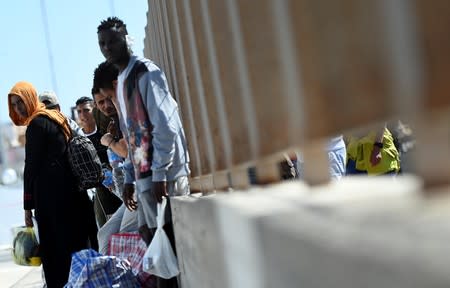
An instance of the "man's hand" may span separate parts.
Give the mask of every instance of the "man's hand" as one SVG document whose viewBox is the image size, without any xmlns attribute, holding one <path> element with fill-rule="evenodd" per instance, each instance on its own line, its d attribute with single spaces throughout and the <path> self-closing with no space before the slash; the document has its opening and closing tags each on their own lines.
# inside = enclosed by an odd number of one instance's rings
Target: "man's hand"
<svg viewBox="0 0 450 288">
<path fill-rule="evenodd" d="M 28 227 L 33 227 L 32 214 L 32 210 L 25 210 L 25 225 Z"/>
<path fill-rule="evenodd" d="M 166 181 L 162 181 L 158 182 L 153 182 L 153 192 L 158 202 L 161 203 L 162 201 L 162 197 L 166 196 L 166 197 L 168 196 L 167 189 Z"/>
<path fill-rule="evenodd" d="M 106 133 L 101 137 L 100 141 L 103 146 L 105 146 L 109 147 L 109 146 L 112 142 L 113 141 L 114 141 L 113 135 L 110 133 Z"/>
<path fill-rule="evenodd" d="M 134 184 L 124 184 L 123 189 L 123 201 L 126 207 L 131 211 L 133 211 L 137 209 L 137 203 L 134 199 L 134 193 L 135 189 L 134 188 Z"/>
<path fill-rule="evenodd" d="M 115 122 L 112 118 L 110 122 L 108 125 L 107 129 L 108 133 L 112 134 L 113 136 L 117 136 L 118 134 L 117 128 L 115 124 Z"/>
<path fill-rule="evenodd" d="M 372 166 L 376 166 L 381 160 L 382 159 L 381 148 L 377 146 L 373 146 L 373 149 L 371 155 L 370 161 L 372 165 Z"/>
</svg>

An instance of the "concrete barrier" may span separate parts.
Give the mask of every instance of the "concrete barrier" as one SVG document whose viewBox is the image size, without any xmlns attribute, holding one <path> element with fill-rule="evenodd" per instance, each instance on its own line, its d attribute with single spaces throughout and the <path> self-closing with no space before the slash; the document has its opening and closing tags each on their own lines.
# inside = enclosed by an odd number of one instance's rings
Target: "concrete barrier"
<svg viewBox="0 0 450 288">
<path fill-rule="evenodd" d="M 211 199 L 216 197 L 213 195 L 200 198 L 199 196 L 194 194 L 194 196 L 176 197 L 171 200 L 172 213 L 179 266 L 181 271 L 180 279 L 182 288 L 203 288 L 218 287 L 216 288 L 228 287 L 225 271 L 224 254 L 222 239 L 219 229 L 215 211 Z"/>
<path fill-rule="evenodd" d="M 287 215 L 279 215 L 269 218 L 262 222 L 259 228 L 262 249 L 265 262 L 264 279 L 265 287 L 331 287 L 335 288 L 346 287 L 449 287 L 450 279 L 447 269 L 449 262 L 447 245 L 449 238 L 448 230 L 445 237 L 442 233 L 431 233 L 427 235 L 422 227 L 406 221 L 393 221 L 392 225 L 386 221 L 375 226 L 372 220 L 365 223 L 361 220 L 359 225 L 321 215 L 303 211 L 297 211 Z M 296 226 L 291 226 L 294 221 Z"/>
<path fill-rule="evenodd" d="M 253 188 L 247 191 L 213 195 L 204 197 L 194 196 L 174 198 L 172 202 L 173 215 L 180 266 L 182 287 L 297 287 L 303 283 L 308 287 L 361 287 L 407 287 L 389 284 L 410 285 L 410 279 L 420 278 L 414 285 L 436 284 L 438 288 L 449 280 L 431 265 L 433 259 L 438 259 L 444 243 L 436 239 L 446 239 L 445 235 L 450 235 L 445 229 L 429 228 L 430 218 L 422 215 L 432 215 L 423 208 L 423 200 L 420 195 L 421 181 L 414 177 L 399 177 L 398 179 L 386 178 L 347 178 L 342 181 L 311 188 L 298 181 L 282 183 L 261 188 Z M 364 286 L 367 278 L 379 286 Z M 444 228 L 445 222 L 440 222 L 437 227 Z M 445 259 L 439 259 L 440 263 L 445 263 Z M 438 230 L 442 235 L 436 238 Z"/>
</svg>

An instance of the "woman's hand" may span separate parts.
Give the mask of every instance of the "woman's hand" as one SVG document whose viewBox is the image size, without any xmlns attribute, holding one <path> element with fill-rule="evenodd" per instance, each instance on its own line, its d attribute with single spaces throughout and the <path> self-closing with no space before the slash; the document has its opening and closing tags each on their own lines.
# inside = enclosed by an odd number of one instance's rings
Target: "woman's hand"
<svg viewBox="0 0 450 288">
<path fill-rule="evenodd" d="M 33 223 L 32 218 L 33 217 L 32 210 L 25 210 L 25 225 L 28 227 L 33 227 Z"/>
</svg>

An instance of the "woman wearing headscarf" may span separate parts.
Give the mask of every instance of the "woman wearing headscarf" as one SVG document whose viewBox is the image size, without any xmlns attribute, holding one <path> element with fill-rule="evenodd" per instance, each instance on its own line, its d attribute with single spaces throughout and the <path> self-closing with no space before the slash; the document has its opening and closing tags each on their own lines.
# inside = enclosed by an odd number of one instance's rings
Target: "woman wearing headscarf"
<svg viewBox="0 0 450 288">
<path fill-rule="evenodd" d="M 23 82 L 18 82 L 11 90 L 8 96 L 9 115 L 16 126 L 27 126 L 25 150 L 24 193 L 25 225 L 32 226 L 32 209 L 34 211 L 37 222 L 40 239 L 40 250 L 47 287 L 61 288 L 67 283 L 70 270 L 72 253 L 83 249 L 88 248 L 88 237 L 87 224 L 90 220 L 88 215 L 93 215 L 92 210 L 87 194 L 78 190 L 66 156 L 67 143 L 71 132 L 65 116 L 58 111 L 45 109 L 45 105 L 39 102 L 36 90 L 31 83 Z"/>
</svg>

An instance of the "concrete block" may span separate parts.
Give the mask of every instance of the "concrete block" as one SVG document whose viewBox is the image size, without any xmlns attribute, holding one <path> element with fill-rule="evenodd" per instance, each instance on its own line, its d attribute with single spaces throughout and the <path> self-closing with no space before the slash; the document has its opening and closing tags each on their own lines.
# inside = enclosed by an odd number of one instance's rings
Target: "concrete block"
<svg viewBox="0 0 450 288">
<path fill-rule="evenodd" d="M 418 233 L 420 229 L 413 229 L 408 232 L 416 232 L 416 235 L 397 229 L 383 229 L 382 225 L 375 228 L 369 225 L 363 227 L 339 221 L 325 215 L 319 215 L 310 211 L 300 209 L 292 213 L 283 215 L 277 215 L 264 219 L 258 223 L 259 239 L 261 239 L 261 251 L 264 262 L 264 279 L 265 287 L 319 287 L 323 288 L 358 287 L 376 288 L 383 287 L 450 287 L 450 276 L 447 272 L 449 248 L 443 245 L 444 239 L 436 239 L 437 234 L 419 237 Z"/>
<path fill-rule="evenodd" d="M 201 197 L 192 195 L 194 196 L 187 196 L 171 198 L 172 212 L 179 265 L 181 272 L 180 279 L 183 288 L 195 288 L 228 287 L 225 275 L 224 253 L 221 236 L 219 232 L 218 224 L 211 198 L 215 198 L 215 195 Z"/>
<path fill-rule="evenodd" d="M 254 187 L 245 192 L 235 192 L 200 197 L 196 196 L 177 197 L 172 200 L 172 209 L 181 274 L 182 287 L 250 287 L 330 287 L 404 287 L 390 284 L 409 285 L 445 283 L 446 279 L 439 279 L 434 282 L 428 280 L 434 273 L 434 265 L 430 265 L 442 250 L 442 242 L 433 238 L 443 223 L 432 229 L 425 229 L 429 223 L 420 218 L 424 202 L 420 194 L 421 182 L 415 177 L 383 178 L 365 178 L 350 178 L 311 188 L 300 181 L 289 181 L 262 187 Z M 445 239 L 448 230 L 440 229 L 440 240 Z M 365 283 L 366 279 L 373 280 L 378 286 Z M 421 257 L 428 260 L 425 265 L 418 261 Z M 426 280 L 416 281 L 416 273 Z M 411 235 L 417 238 L 411 241 Z"/>
<path fill-rule="evenodd" d="M 305 192 L 304 187 L 299 183 L 292 182 L 281 186 L 277 185 L 269 187 L 252 189 L 248 192 L 233 193 L 213 199 L 216 208 L 217 218 L 222 237 L 225 260 L 228 278 L 229 287 L 242 287 L 253 288 L 269 287 L 264 285 L 263 266 L 265 259 L 262 257 L 260 244 L 261 240 L 255 228 L 257 227 L 256 223 L 262 219 L 297 209 L 292 202 L 287 201 L 267 195 L 264 191 L 269 190 L 278 190 L 279 193 L 283 193 L 284 188 L 287 194 L 293 195 L 297 193 L 300 198 Z"/>
</svg>

